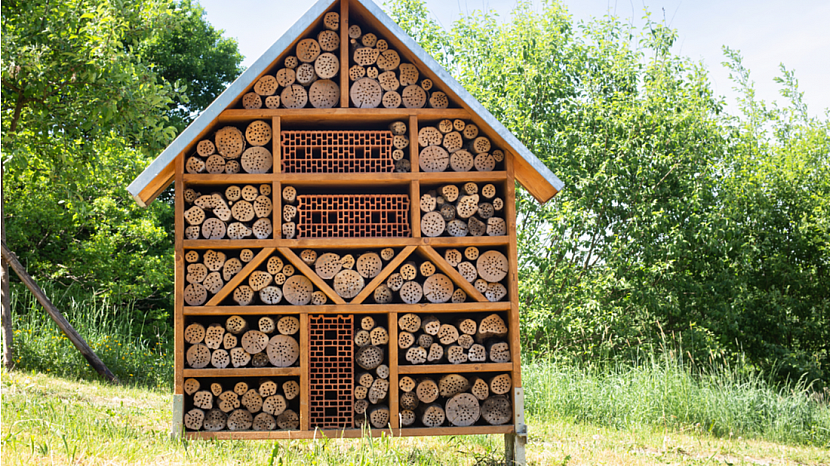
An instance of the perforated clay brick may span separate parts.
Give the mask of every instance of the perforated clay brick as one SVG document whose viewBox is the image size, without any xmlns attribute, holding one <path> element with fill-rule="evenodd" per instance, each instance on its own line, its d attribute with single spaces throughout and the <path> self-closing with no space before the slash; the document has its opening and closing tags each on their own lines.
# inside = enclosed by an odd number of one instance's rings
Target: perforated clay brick
<svg viewBox="0 0 830 466">
<path fill-rule="evenodd" d="M 395 169 L 392 154 L 393 134 L 389 131 L 283 131 L 281 135 L 282 151 L 282 173 L 370 173 L 391 172 Z"/>
<path fill-rule="evenodd" d="M 353 428 L 353 372 L 353 315 L 309 315 L 309 351 L 310 426 L 325 429 Z"/>
<path fill-rule="evenodd" d="M 298 238 L 362 237 L 411 237 L 409 217 L 410 200 L 408 195 L 387 194 L 384 195 L 298 195 Z"/>
</svg>

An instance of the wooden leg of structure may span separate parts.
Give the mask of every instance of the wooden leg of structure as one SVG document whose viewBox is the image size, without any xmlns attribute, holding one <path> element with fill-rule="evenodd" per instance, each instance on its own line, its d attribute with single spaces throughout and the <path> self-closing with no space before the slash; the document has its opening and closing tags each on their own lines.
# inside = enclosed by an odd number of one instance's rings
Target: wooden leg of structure
<svg viewBox="0 0 830 466">
<path fill-rule="evenodd" d="M 526 460 L 525 447 L 527 440 L 527 427 L 524 421 L 524 397 L 523 388 L 519 387 L 514 388 L 514 418 L 516 433 L 505 434 L 505 461 L 506 465 L 526 465 Z"/>
<path fill-rule="evenodd" d="M 171 430 L 170 435 L 175 439 L 179 439 L 182 437 L 184 430 L 184 425 L 183 421 L 184 417 L 184 394 L 175 394 L 173 397 L 172 415 Z"/>
</svg>

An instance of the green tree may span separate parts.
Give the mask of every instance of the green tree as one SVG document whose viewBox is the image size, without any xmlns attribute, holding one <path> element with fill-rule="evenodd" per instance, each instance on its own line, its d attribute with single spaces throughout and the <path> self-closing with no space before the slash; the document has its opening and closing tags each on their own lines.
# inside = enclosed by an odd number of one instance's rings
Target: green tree
<svg viewBox="0 0 830 466">
<path fill-rule="evenodd" d="M 170 5 L 172 12 L 174 27 L 154 36 L 141 53 L 143 61 L 152 63 L 157 74 L 170 83 L 178 83 L 182 90 L 170 103 L 168 115 L 172 124 L 181 131 L 204 109 L 243 71 L 240 65 L 243 58 L 240 53 L 235 39 L 223 37 L 223 31 L 215 29 L 206 19 L 204 9 L 190 0 L 184 0 Z"/>
<path fill-rule="evenodd" d="M 524 3 L 503 23 L 493 14 L 477 13 L 462 18 L 445 32 L 430 19 L 421 0 L 399 0 L 387 5 L 393 18 L 453 73 L 454 77 L 566 183 L 566 189 L 544 207 L 525 194 L 518 199 L 522 321 L 525 347 L 533 351 L 549 351 L 588 362 L 600 356 L 635 357 L 641 344 L 659 344 L 664 334 L 673 335 L 695 359 L 747 357 L 763 369 L 780 365 L 784 374 L 828 378 L 828 343 L 830 339 L 827 215 L 827 121 L 809 120 L 790 74 L 781 80 L 792 106 L 774 111 L 744 105 L 736 116 L 725 114 L 723 100 L 713 94 L 704 66 L 672 52 L 677 32 L 649 20 L 640 31 L 609 17 L 574 26 L 565 8 L 557 2 L 547 3 L 540 14 Z M 736 67 L 738 84 L 750 97 L 753 91 Z"/>
<path fill-rule="evenodd" d="M 115 303 L 139 300 L 137 319 L 165 319 L 172 302 L 172 204 L 158 201 L 145 210 L 138 207 L 124 188 L 171 141 L 182 124 L 182 106 L 188 103 L 187 113 L 201 110 L 185 93 L 191 82 L 212 84 L 207 93 L 222 91 L 215 85 L 233 77 L 217 76 L 212 80 L 200 76 L 199 60 L 213 60 L 227 52 L 216 68 L 237 70 L 240 58 L 233 41 L 224 40 L 206 23 L 200 8 L 167 0 L 128 2 L 105 0 L 69 0 L 58 2 L 48 1 L 2 2 L 2 122 L 4 219 L 8 232 L 8 243 L 37 278 L 55 280 L 64 286 L 74 285 L 92 293 L 108 296 Z M 170 54 L 160 44 L 186 35 L 190 27 L 197 29 L 182 50 Z"/>
</svg>

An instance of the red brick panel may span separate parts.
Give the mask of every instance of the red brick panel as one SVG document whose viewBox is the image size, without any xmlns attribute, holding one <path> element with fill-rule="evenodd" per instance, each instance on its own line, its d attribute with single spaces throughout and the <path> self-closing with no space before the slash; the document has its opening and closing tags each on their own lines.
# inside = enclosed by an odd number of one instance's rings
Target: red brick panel
<svg viewBox="0 0 830 466">
<path fill-rule="evenodd" d="M 409 195 L 390 195 L 298 195 L 298 218 L 297 225 L 299 238 L 375 237 L 411 237 L 409 216 L 410 210 Z"/>
<path fill-rule="evenodd" d="M 392 157 L 393 134 L 389 131 L 282 131 L 281 138 L 282 173 L 370 173 L 391 172 L 395 169 Z"/>
<path fill-rule="evenodd" d="M 353 427 L 354 414 L 353 409 L 353 335 L 354 319 L 352 315 L 309 315 L 309 350 L 310 428 L 339 429 Z"/>
</svg>

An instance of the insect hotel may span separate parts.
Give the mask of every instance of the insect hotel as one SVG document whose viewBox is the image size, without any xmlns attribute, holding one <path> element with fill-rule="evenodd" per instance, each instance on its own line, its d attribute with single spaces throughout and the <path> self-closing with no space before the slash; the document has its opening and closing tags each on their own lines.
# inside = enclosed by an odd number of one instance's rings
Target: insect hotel
<svg viewBox="0 0 830 466">
<path fill-rule="evenodd" d="M 562 183 L 443 69 L 370 0 L 320 0 L 197 118 L 128 188 L 140 205 L 146 205 L 171 183 L 175 183 L 175 383 L 174 429 L 193 439 L 274 439 L 330 437 L 506 434 L 508 450 L 521 461 L 525 431 L 520 360 L 515 181 L 544 203 L 562 189 Z"/>
</svg>

